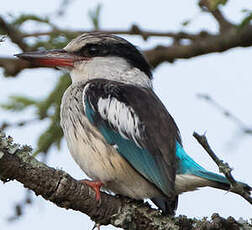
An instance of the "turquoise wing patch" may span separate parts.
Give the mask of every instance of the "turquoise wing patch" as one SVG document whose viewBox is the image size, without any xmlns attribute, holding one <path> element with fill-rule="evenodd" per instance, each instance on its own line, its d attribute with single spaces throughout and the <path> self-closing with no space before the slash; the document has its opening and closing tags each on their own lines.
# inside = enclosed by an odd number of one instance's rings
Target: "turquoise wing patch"
<svg viewBox="0 0 252 230">
<path fill-rule="evenodd" d="M 129 162 L 131 166 L 136 169 L 139 173 L 152 183 L 154 184 L 162 191 L 166 194 L 166 191 L 169 191 L 169 189 L 165 183 L 166 180 L 165 175 L 163 175 L 154 158 L 150 152 L 146 149 L 140 146 L 132 139 L 123 137 L 122 135 L 110 126 L 106 120 L 102 119 L 98 112 L 93 109 L 89 102 L 87 98 L 84 99 L 85 107 L 85 113 L 89 121 L 98 128 L 99 132 L 100 131 L 109 145 L 116 145 L 117 150 L 120 155 Z"/>
</svg>

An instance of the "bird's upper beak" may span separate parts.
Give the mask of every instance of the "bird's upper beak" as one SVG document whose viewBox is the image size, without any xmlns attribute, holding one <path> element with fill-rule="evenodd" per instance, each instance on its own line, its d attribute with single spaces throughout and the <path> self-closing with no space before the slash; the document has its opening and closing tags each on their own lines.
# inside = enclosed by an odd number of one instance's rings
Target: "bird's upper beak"
<svg viewBox="0 0 252 230">
<path fill-rule="evenodd" d="M 84 58 L 72 53 L 68 53 L 66 50 L 62 49 L 55 49 L 53 50 L 37 51 L 21 53 L 22 54 L 16 54 L 17 57 L 31 62 L 32 63 L 39 66 L 56 67 L 72 67 L 74 66 L 74 62 L 83 60 L 86 58 Z"/>
</svg>

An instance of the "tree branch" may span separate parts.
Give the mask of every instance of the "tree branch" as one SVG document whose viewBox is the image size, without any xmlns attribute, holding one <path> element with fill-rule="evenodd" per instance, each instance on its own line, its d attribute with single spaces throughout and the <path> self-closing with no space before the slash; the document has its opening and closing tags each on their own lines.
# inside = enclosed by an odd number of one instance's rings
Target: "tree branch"
<svg viewBox="0 0 252 230">
<path fill-rule="evenodd" d="M 199 38 L 200 37 L 196 34 L 192 34 L 185 32 L 182 31 L 177 33 L 170 32 L 166 32 L 150 31 L 141 29 L 138 25 L 133 24 L 130 29 L 126 30 L 99 30 L 99 32 L 107 33 L 108 34 L 129 35 L 134 35 L 141 36 L 145 41 L 149 39 L 147 38 L 154 37 L 161 37 L 179 39 L 185 39 L 194 40 Z M 51 30 L 46 32 L 42 32 L 24 33 L 21 36 L 24 38 L 29 37 L 33 37 L 48 36 L 53 33 L 60 34 L 70 34 L 73 36 L 77 36 L 84 33 L 92 32 L 96 32 L 96 30 L 80 30 L 74 31 L 55 28 Z"/>
<path fill-rule="evenodd" d="M 10 39 L 11 39 L 13 43 L 17 44 L 23 51 L 29 51 L 29 47 L 23 40 L 23 38 L 22 33 L 10 24 L 8 24 L 0 15 L 0 27 L 2 32 L 3 30 L 4 34 L 7 34 Z"/>
<path fill-rule="evenodd" d="M 28 119 L 30 120 L 26 119 L 28 120 L 24 120 L 16 122 L 11 123 L 6 121 L 5 123 L 5 121 L 1 123 L 3 124 L 0 125 L 0 131 L 4 131 L 6 129 L 11 127 L 12 128 L 22 127 L 26 125 L 33 123 L 31 122 L 35 122 L 38 120 L 36 119 Z"/>
<path fill-rule="evenodd" d="M 25 69 L 37 68 L 40 66 L 37 66 L 28 62 L 16 58 L 12 58 L 2 57 L 0 59 L 0 68 L 1 66 L 4 70 L 4 75 L 6 76 L 10 76 L 14 77 L 15 76 L 20 72 Z"/>
<path fill-rule="evenodd" d="M 246 200 L 251 204 L 252 204 L 252 198 L 247 190 L 245 190 L 245 186 L 235 180 L 231 173 L 232 170 L 228 164 L 229 163 L 225 163 L 217 157 L 217 156 L 213 151 L 208 143 L 208 142 L 205 135 L 199 135 L 198 133 L 194 132 L 193 135 L 201 145 L 207 152 L 209 155 L 219 167 L 219 171 L 224 174 L 226 178 L 227 178 L 231 185 L 231 191 L 236 193 L 243 197 Z M 248 189 L 252 190 L 252 188 L 250 187 L 246 189 Z"/>
<path fill-rule="evenodd" d="M 31 148 L 27 146 L 21 147 L 13 142 L 12 137 L 5 137 L 3 133 L 0 133 L 0 179 L 4 182 L 15 179 L 21 183 L 26 187 L 34 191 L 36 195 L 41 195 L 43 198 L 52 202 L 58 206 L 63 208 L 76 210 L 89 215 L 91 219 L 97 223 L 105 225 L 109 224 L 126 229 L 144 229 L 148 230 L 157 229 L 168 229 L 172 230 L 185 229 L 197 230 L 202 229 L 206 230 L 219 229 L 236 230 L 242 227 L 252 230 L 252 225 L 245 221 L 239 222 L 230 217 L 225 219 L 216 214 L 213 215 L 210 221 L 206 219 L 201 220 L 191 219 L 181 216 L 174 218 L 164 216 L 158 211 L 153 209 L 148 205 L 141 202 L 121 197 L 109 195 L 105 193 L 101 193 L 101 202 L 98 204 L 95 199 L 95 194 L 93 190 L 87 186 L 77 181 L 64 171 L 49 167 L 30 156 Z"/>
<path fill-rule="evenodd" d="M 190 40 L 190 44 L 186 45 L 176 43 L 172 45 L 166 46 L 158 46 L 154 48 L 147 50 L 143 51 L 146 57 L 150 63 L 154 68 L 160 64 L 164 62 L 168 62 L 172 63 L 178 59 L 186 59 L 215 52 L 223 52 L 229 49 L 237 47 L 245 47 L 252 46 L 252 25 L 248 25 L 241 28 L 233 27 L 229 30 L 224 33 L 220 33 L 216 35 L 211 35 L 205 32 L 204 31 L 198 34 L 187 34 L 183 32 L 179 33 L 171 33 L 145 32 L 141 30 L 137 32 L 125 31 L 102 31 L 105 32 L 109 32 L 121 34 L 138 34 L 146 38 L 150 36 L 161 36 L 172 37 L 178 39 L 178 40 L 186 38 Z M 6 75 L 14 75 L 27 68 L 34 68 L 35 66 L 23 61 L 12 58 L 0 58 L 0 67 L 4 67 Z M 85 31 L 67 31 L 67 33 L 81 33 Z M 46 33 L 41 33 L 40 35 L 46 35 Z M 37 34 L 33 34 L 33 36 L 40 36 Z M 65 30 L 60 32 L 66 32 Z"/>
<path fill-rule="evenodd" d="M 212 11 L 210 11 L 214 17 L 217 21 L 219 25 L 219 28 L 220 32 L 224 32 L 234 26 L 234 25 L 229 22 L 224 16 L 221 11 L 218 8 Z"/>
<path fill-rule="evenodd" d="M 233 27 L 235 26 L 227 20 L 219 9 L 218 7 L 218 3 L 213 9 L 211 6 L 211 0 L 200 0 L 199 2 L 199 6 L 204 10 L 210 13 L 211 13 L 218 23 L 219 27 L 219 31 L 222 33 L 223 33 Z"/>
<path fill-rule="evenodd" d="M 216 35 L 208 35 L 197 40 L 193 41 L 188 45 L 184 45 L 180 44 L 180 45 L 175 44 L 170 46 L 158 46 L 152 49 L 144 51 L 145 55 L 153 67 L 157 67 L 160 64 L 166 61 L 171 63 L 178 59 L 187 59 L 198 56 L 216 52 L 223 52 L 229 49 L 237 47 L 245 47 L 252 46 L 252 25 L 247 26 L 242 28 L 233 28 L 230 30 L 220 34 Z"/>
<path fill-rule="evenodd" d="M 26 187 L 34 191 L 36 195 L 40 195 L 44 198 L 56 204 L 57 206 L 80 211 L 89 215 L 91 219 L 101 224 L 113 224 L 119 227 L 124 227 L 130 222 L 126 220 L 130 216 L 132 221 L 139 222 L 134 215 L 138 215 L 143 219 L 149 207 L 141 202 L 132 201 L 126 198 L 120 198 L 102 193 L 100 205 L 95 201 L 95 193 L 87 186 L 77 181 L 63 171 L 50 168 L 29 155 L 31 153 L 31 149 L 27 146 L 21 147 L 18 145 L 12 143 L 12 138 L 1 135 L 0 136 L 0 176 L 2 181 L 7 181 L 15 179 L 20 182 Z M 156 216 L 154 219 L 161 216 L 157 210 L 152 210 L 152 215 Z M 120 219 L 123 223 L 118 223 Z M 144 219 L 150 218 L 149 216 Z"/>
<path fill-rule="evenodd" d="M 248 24 L 243 26 L 233 24 L 229 22 L 218 8 L 218 4 L 210 0 L 200 0 L 199 5 L 203 10 L 211 13 L 218 23 L 219 27 L 219 33 L 215 34 L 210 34 L 206 31 L 202 31 L 197 34 L 193 34 L 181 31 L 177 33 L 171 32 L 163 32 L 143 30 L 138 26 L 134 24 L 127 30 L 100 30 L 100 32 L 124 35 L 136 35 L 140 36 L 145 40 L 151 37 L 157 37 L 170 38 L 174 41 L 172 45 L 166 46 L 157 46 L 151 49 L 143 51 L 150 63 L 154 68 L 164 62 L 168 62 L 172 63 L 178 59 L 186 59 L 215 52 L 223 52 L 232 48 L 239 47 L 245 47 L 252 46 L 252 25 Z M 68 37 L 74 37 L 86 32 L 92 32 L 83 30 L 80 31 L 60 29 L 54 26 L 50 31 L 44 32 L 23 33 L 0 17 L 0 24 L 1 32 L 9 36 L 13 43 L 16 43 L 23 51 L 27 51 L 31 49 L 24 40 L 24 38 L 31 37 L 37 37 L 54 35 L 54 37 L 58 35 L 65 35 Z M 9 75 L 13 76 L 26 68 L 33 68 L 34 66 L 26 63 L 21 65 L 21 61 L 16 61 L 15 59 L 0 57 L 0 67 L 5 68 L 5 75 Z M 182 43 L 185 38 L 188 42 L 186 45 Z M 10 62 L 11 64 L 5 63 Z"/>
</svg>

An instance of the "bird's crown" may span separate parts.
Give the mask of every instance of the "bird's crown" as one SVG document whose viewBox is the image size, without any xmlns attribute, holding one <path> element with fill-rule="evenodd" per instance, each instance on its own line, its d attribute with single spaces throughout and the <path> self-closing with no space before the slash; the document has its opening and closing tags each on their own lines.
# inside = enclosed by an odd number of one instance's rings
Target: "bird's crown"
<svg viewBox="0 0 252 230">
<path fill-rule="evenodd" d="M 85 33 L 72 40 L 64 49 L 68 52 L 76 54 L 80 56 L 87 57 L 87 58 L 112 56 L 124 58 L 131 65 L 139 69 L 145 73 L 150 79 L 152 78 L 151 67 L 142 54 L 136 47 L 126 40 L 120 37 L 114 35 L 98 32 L 92 32 L 90 33 Z"/>
</svg>

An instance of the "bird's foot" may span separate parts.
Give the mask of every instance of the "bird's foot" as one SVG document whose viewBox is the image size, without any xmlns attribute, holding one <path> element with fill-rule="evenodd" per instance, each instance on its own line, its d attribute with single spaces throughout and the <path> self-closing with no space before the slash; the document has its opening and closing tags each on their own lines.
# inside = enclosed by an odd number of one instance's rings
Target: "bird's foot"
<svg viewBox="0 0 252 230">
<path fill-rule="evenodd" d="M 100 188 L 104 185 L 101 181 L 92 181 L 84 179 L 85 180 L 80 180 L 81 183 L 84 183 L 89 186 L 95 191 L 96 195 L 96 200 L 99 201 L 101 200 Z"/>
<path fill-rule="evenodd" d="M 98 223 L 95 223 L 94 227 L 91 229 L 94 230 L 96 228 L 98 229 L 96 230 L 100 230 L 100 226 L 102 226 Z"/>
</svg>

